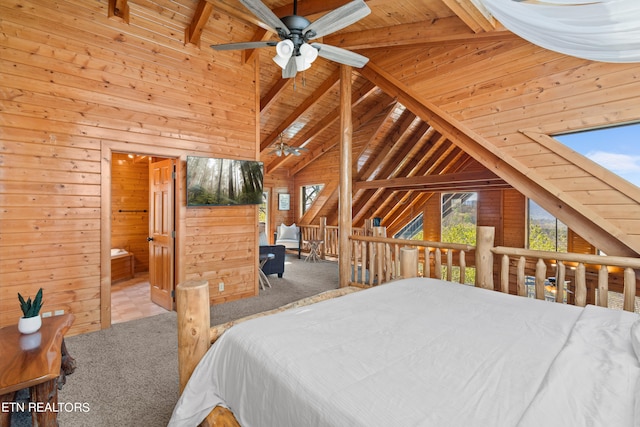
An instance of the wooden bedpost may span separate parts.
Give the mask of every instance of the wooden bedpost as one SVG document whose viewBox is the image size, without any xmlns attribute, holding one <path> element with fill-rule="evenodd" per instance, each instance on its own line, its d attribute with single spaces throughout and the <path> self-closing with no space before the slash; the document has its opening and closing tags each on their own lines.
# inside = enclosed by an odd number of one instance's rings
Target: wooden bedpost
<svg viewBox="0 0 640 427">
<path fill-rule="evenodd" d="M 205 279 L 200 281 L 190 281 L 180 284 L 176 288 L 176 300 L 178 331 L 178 358 L 180 394 L 183 390 L 197 364 L 207 351 L 210 345 L 210 317 L 209 284 Z"/>
<path fill-rule="evenodd" d="M 402 247 L 400 250 L 400 274 L 402 278 L 409 278 L 418 276 L 418 249 L 409 247 Z"/>
<path fill-rule="evenodd" d="M 493 256 L 492 249 L 494 245 L 495 235 L 495 231 L 494 227 L 478 226 L 477 228 L 475 261 L 476 267 L 476 286 L 487 289 L 494 289 L 493 272 Z"/>
</svg>

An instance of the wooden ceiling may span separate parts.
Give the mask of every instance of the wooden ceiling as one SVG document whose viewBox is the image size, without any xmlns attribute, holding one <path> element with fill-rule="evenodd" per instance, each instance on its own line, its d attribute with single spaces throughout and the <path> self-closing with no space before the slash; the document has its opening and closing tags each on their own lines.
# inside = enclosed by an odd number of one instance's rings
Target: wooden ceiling
<svg viewBox="0 0 640 427">
<path fill-rule="evenodd" d="M 556 142 L 550 135 L 640 120 L 640 66 L 636 64 L 605 64 L 570 57 L 535 46 L 505 29 L 471 0 L 368 0 L 372 13 L 353 25 L 323 38 L 322 42 L 358 52 L 371 59 L 363 69 L 353 69 L 354 174 L 353 215 L 355 226 L 374 215 L 383 218 L 383 223 L 397 228 L 424 204 L 433 192 L 511 187 L 530 197 L 596 246 L 611 254 L 640 255 L 640 190 Z M 337 209 L 337 147 L 339 135 L 339 65 L 321 58 L 294 79 L 281 79 L 280 68 L 272 61 L 273 47 L 249 51 L 212 52 L 212 60 L 244 66 L 260 67 L 260 155 L 268 173 L 287 172 L 299 186 L 323 182 L 326 187 L 310 211 L 302 219 L 302 223 L 316 223 L 319 215 L 335 222 Z M 183 14 L 185 44 L 207 49 L 208 44 L 278 39 L 237 0 L 176 0 L 179 9 L 165 12 Z M 348 0 L 299 0 L 298 13 L 312 21 Z M 309 149 L 302 156 L 276 157 L 269 148 L 281 135 L 288 144 Z M 264 0 L 265 4 L 279 16 L 291 15 L 293 6 L 289 0 Z M 127 20 L 127 0 L 110 0 L 113 14 Z M 136 0 L 136 8 L 155 8 L 159 4 L 151 0 Z"/>
</svg>

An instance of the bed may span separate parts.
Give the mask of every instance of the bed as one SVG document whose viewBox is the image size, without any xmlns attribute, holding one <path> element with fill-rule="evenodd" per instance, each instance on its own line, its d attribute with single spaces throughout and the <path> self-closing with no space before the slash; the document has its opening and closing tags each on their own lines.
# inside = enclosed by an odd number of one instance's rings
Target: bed
<svg viewBox="0 0 640 427">
<path fill-rule="evenodd" d="M 593 306 L 579 307 L 530 299 L 434 279 L 412 277 L 307 306 L 295 308 L 235 325 L 218 339 L 195 368 L 173 412 L 169 426 L 197 426 L 215 406 L 229 408 L 241 426 L 483 426 L 637 426 L 640 418 L 640 362 L 640 328 L 637 314 Z"/>
</svg>

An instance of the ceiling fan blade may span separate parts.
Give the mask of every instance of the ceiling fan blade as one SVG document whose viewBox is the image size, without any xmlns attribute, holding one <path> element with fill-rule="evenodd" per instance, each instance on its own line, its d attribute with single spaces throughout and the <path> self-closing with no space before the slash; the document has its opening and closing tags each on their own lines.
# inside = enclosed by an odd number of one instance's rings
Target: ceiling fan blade
<svg viewBox="0 0 640 427">
<path fill-rule="evenodd" d="M 297 68 L 295 60 L 295 57 L 292 56 L 287 63 L 286 67 L 282 69 L 282 77 L 283 79 L 296 77 L 295 76 L 297 72 Z"/>
<path fill-rule="evenodd" d="M 337 47 L 320 43 L 312 43 L 311 46 L 315 47 L 318 51 L 318 55 L 324 58 L 340 63 L 358 68 L 362 68 L 368 62 L 368 58 L 362 55 Z"/>
<path fill-rule="evenodd" d="M 270 46 L 276 46 L 277 43 L 273 41 L 262 41 L 258 42 L 250 42 L 230 43 L 226 44 L 210 45 L 212 49 L 221 51 L 228 50 L 235 50 L 252 49 Z"/>
<path fill-rule="evenodd" d="M 263 3 L 259 0 L 240 0 L 241 3 L 257 17 L 273 29 L 276 30 L 279 28 L 286 34 L 290 34 L 288 27 Z"/>
<path fill-rule="evenodd" d="M 303 30 L 303 35 L 312 30 L 315 34 L 309 39 L 319 38 L 332 33 L 348 26 L 368 15 L 371 11 L 363 0 L 354 0 L 332 11 L 321 17 L 312 23 Z"/>
</svg>

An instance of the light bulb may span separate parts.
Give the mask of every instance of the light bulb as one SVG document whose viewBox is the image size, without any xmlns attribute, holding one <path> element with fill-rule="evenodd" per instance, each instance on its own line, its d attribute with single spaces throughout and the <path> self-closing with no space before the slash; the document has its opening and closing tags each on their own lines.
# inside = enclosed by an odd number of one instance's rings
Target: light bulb
<svg viewBox="0 0 640 427">
<path fill-rule="evenodd" d="M 294 49 L 294 45 L 292 41 L 287 39 L 288 40 L 283 40 L 277 43 L 276 48 L 277 55 L 283 58 L 287 59 L 291 57 L 293 53 Z"/>
<path fill-rule="evenodd" d="M 299 51 L 301 56 L 305 57 L 305 62 L 309 64 L 313 63 L 317 58 L 318 56 L 318 50 L 307 43 L 303 43 L 300 47 Z"/>
</svg>

